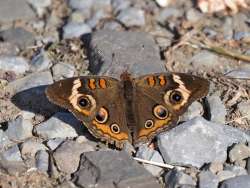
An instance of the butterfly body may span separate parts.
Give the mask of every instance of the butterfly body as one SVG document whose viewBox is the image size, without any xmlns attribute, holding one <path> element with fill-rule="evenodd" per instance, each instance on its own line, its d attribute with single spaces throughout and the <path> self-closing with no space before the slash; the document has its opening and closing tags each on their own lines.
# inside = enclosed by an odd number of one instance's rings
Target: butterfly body
<svg viewBox="0 0 250 188">
<path fill-rule="evenodd" d="M 193 101 L 205 96 L 208 92 L 209 85 L 208 81 L 202 78 L 190 75 L 179 73 L 159 73 L 146 75 L 136 78 L 131 77 L 128 73 L 123 73 L 120 80 L 105 76 L 86 76 L 66 79 L 54 83 L 47 88 L 46 93 L 50 101 L 71 111 L 79 120 L 83 122 L 90 132 L 96 137 L 113 144 L 120 148 L 128 141 L 135 145 L 151 141 L 156 135 L 175 126 L 180 115 L 184 113 L 187 108 Z"/>
</svg>

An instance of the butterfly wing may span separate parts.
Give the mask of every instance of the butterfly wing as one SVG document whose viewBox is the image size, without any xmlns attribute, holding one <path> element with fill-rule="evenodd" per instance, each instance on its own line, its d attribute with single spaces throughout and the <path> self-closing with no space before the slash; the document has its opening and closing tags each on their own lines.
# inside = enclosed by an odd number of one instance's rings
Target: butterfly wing
<svg viewBox="0 0 250 188">
<path fill-rule="evenodd" d="M 90 132 L 96 137 L 113 144 L 114 142 L 117 147 L 122 147 L 125 141 L 131 141 L 131 136 L 127 127 L 125 114 L 123 105 L 125 104 L 123 100 L 121 89 L 119 81 L 113 78 L 108 77 L 90 76 L 84 76 L 82 77 L 70 78 L 56 82 L 46 88 L 46 94 L 50 101 L 62 107 L 67 109 L 73 113 L 79 120 L 83 122 Z"/>
<path fill-rule="evenodd" d="M 183 114 L 191 103 L 196 100 L 207 95 L 209 87 L 209 82 L 204 79 L 199 77 L 181 73 L 161 73 L 157 74 L 147 75 L 134 79 L 134 110 L 137 115 L 136 120 L 137 120 L 136 125 L 133 132 L 133 141 L 135 144 L 147 142 L 152 140 L 155 135 L 176 126 L 179 116 Z"/>
</svg>

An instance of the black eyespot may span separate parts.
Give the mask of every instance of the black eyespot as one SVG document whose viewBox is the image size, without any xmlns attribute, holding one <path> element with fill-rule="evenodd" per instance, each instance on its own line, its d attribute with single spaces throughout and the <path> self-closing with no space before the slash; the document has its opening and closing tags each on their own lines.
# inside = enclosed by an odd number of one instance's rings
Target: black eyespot
<svg viewBox="0 0 250 188">
<path fill-rule="evenodd" d="M 147 120 L 144 125 L 146 129 L 147 128 L 148 129 L 153 127 L 154 126 L 154 122 L 151 120 Z"/>
<path fill-rule="evenodd" d="M 120 129 L 118 125 L 116 124 L 112 124 L 111 127 L 111 131 L 116 134 L 120 133 Z"/>
<path fill-rule="evenodd" d="M 173 103 L 180 103 L 183 99 L 183 98 L 182 94 L 178 91 L 173 91 L 170 95 L 170 101 Z"/>
<path fill-rule="evenodd" d="M 160 105 L 158 105 L 154 107 L 153 112 L 155 116 L 159 119 L 166 119 L 167 118 L 169 114 L 168 115 L 168 111 L 164 106 Z"/>
<path fill-rule="evenodd" d="M 104 108 L 103 107 L 101 108 L 100 109 L 97 113 L 95 117 L 95 119 L 98 123 L 102 123 L 102 124 L 107 122 L 108 118 L 108 111 Z"/>
<path fill-rule="evenodd" d="M 78 100 L 78 105 L 83 108 L 87 107 L 90 103 L 89 99 L 86 97 L 80 97 Z"/>
</svg>

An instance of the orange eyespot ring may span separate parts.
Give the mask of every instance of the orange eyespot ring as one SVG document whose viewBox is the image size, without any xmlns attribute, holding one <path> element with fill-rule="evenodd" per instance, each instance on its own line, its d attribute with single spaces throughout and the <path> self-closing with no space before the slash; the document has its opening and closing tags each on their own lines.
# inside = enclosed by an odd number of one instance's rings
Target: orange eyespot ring
<svg viewBox="0 0 250 188">
<path fill-rule="evenodd" d="M 165 107 L 161 105 L 158 105 L 154 107 L 153 112 L 154 116 L 157 118 L 162 120 L 167 118 L 169 115 L 168 111 Z"/>
<path fill-rule="evenodd" d="M 108 118 L 108 112 L 105 108 L 101 107 L 99 111 L 97 112 L 95 117 L 95 121 L 97 121 L 97 122 L 102 124 L 107 122 Z"/>
<path fill-rule="evenodd" d="M 171 92 L 170 95 L 170 99 L 169 99 L 171 103 L 176 104 L 181 103 L 183 99 L 183 97 L 181 93 L 181 92 L 175 90 Z"/>
<path fill-rule="evenodd" d="M 112 132 L 116 134 L 119 134 L 120 132 L 120 127 L 118 126 L 119 125 L 115 123 L 110 126 L 112 127 L 110 127 Z"/>
<path fill-rule="evenodd" d="M 154 122 L 150 119 L 148 121 L 147 119 L 144 125 L 146 129 L 152 128 L 154 126 Z"/>
<path fill-rule="evenodd" d="M 80 108 L 85 108 L 91 104 L 90 101 L 87 96 L 82 96 L 77 99 L 77 104 L 78 104 Z"/>
</svg>

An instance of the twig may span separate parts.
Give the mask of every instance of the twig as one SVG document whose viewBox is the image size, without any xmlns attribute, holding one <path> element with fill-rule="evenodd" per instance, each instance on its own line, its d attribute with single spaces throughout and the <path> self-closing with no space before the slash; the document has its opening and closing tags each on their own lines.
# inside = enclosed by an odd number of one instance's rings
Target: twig
<svg viewBox="0 0 250 188">
<path fill-rule="evenodd" d="M 135 157 L 134 158 L 135 160 L 140 162 L 153 165 L 158 166 L 164 168 L 166 168 L 171 169 L 176 168 L 180 170 L 184 170 L 186 168 L 184 167 L 178 166 L 174 166 L 169 164 L 156 162 L 143 159 Z"/>
</svg>

